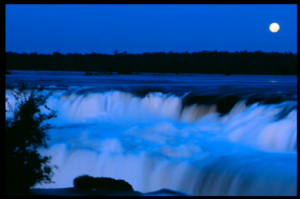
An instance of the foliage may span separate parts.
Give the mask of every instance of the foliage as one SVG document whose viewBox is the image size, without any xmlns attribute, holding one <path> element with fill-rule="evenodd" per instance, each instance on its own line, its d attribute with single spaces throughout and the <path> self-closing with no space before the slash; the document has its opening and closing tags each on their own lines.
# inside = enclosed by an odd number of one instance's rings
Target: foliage
<svg viewBox="0 0 300 199">
<path fill-rule="evenodd" d="M 54 126 L 44 122 L 56 117 L 56 112 L 48 108 L 45 104 L 47 99 L 52 94 L 43 95 L 40 93 L 43 89 L 33 89 L 29 96 L 26 95 L 24 91 L 24 83 L 19 90 L 13 91 L 13 95 L 17 100 L 17 104 L 13 110 L 11 103 L 10 105 L 7 98 L 5 102 L 9 104 L 9 110 L 5 111 L 14 113 L 12 118 L 6 118 L 5 127 L 5 167 L 6 177 L 5 181 L 6 193 L 8 195 L 19 195 L 28 194 L 31 187 L 38 183 L 52 183 L 51 178 L 54 174 L 52 170 L 54 167 L 49 165 L 50 157 L 46 156 L 42 157 L 37 151 L 38 146 L 47 148 L 46 140 L 50 138 L 46 135 L 45 131 L 54 127 Z M 39 106 L 43 106 L 51 112 L 49 114 L 41 113 Z"/>
<path fill-rule="evenodd" d="M 123 74 L 131 74 L 134 72 L 172 73 L 227 74 L 225 75 L 236 74 L 250 74 L 273 75 L 297 75 L 297 54 L 287 53 L 265 53 L 260 51 L 252 52 L 242 51 L 244 52 L 219 52 L 215 51 L 209 52 L 205 51 L 189 53 L 190 52 L 178 53 L 170 51 L 169 53 L 159 52 L 150 53 L 146 52 L 142 54 L 130 54 L 125 51 L 121 53 L 115 50 L 112 55 L 94 53 L 88 54 L 62 54 L 55 52 L 51 55 L 33 53 L 27 54 L 22 54 L 6 52 L 6 69 L 11 70 L 36 70 L 71 71 L 117 72 Z"/>
</svg>

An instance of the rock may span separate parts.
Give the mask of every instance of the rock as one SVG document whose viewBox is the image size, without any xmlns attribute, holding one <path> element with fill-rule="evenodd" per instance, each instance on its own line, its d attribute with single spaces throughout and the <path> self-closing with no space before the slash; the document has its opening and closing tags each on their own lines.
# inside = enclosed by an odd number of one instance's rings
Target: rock
<svg viewBox="0 0 300 199">
<path fill-rule="evenodd" d="M 116 180 L 111 178 L 99 177 L 101 178 L 96 178 L 86 175 L 75 178 L 73 182 L 74 187 L 65 188 L 49 189 L 31 189 L 30 196 L 188 196 L 186 194 L 166 189 L 162 189 L 158 191 L 147 193 L 142 193 L 134 190 L 130 184 L 123 180 Z"/>
<path fill-rule="evenodd" d="M 145 196 L 190 196 L 184 193 L 174 191 L 167 189 L 160 189 L 162 190 L 146 193 L 142 195 Z"/>
<path fill-rule="evenodd" d="M 134 191 L 131 185 L 125 181 L 123 180 L 117 180 L 110 178 L 103 178 L 105 177 L 98 178 L 90 177 L 92 176 L 82 175 L 84 176 L 80 176 L 74 179 L 73 183 L 75 188 L 79 190 L 88 190 L 107 191 Z"/>
</svg>

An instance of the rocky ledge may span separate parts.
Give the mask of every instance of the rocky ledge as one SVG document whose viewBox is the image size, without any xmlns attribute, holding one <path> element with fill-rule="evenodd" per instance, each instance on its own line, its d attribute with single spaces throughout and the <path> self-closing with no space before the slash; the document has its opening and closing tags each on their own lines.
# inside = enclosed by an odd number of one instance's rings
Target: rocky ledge
<svg viewBox="0 0 300 199">
<path fill-rule="evenodd" d="M 166 189 L 162 189 L 158 191 L 146 193 L 142 193 L 137 191 L 134 191 L 131 185 L 127 182 L 123 180 L 117 180 L 110 178 L 106 178 L 102 177 L 100 178 L 96 178 L 89 176 L 85 175 L 75 178 L 73 182 L 74 187 L 67 188 L 49 189 L 31 189 L 31 193 L 30 195 L 34 196 L 38 195 L 39 196 L 188 196 L 188 195 L 170 190 Z"/>
</svg>

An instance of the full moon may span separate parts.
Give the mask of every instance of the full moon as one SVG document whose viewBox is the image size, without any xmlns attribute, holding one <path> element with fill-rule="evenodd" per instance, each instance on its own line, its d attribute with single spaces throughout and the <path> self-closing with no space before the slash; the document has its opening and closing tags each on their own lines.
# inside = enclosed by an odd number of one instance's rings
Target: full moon
<svg viewBox="0 0 300 199">
<path fill-rule="evenodd" d="M 269 27 L 269 28 L 271 32 L 275 33 L 279 31 L 280 27 L 278 23 L 272 23 Z"/>
</svg>

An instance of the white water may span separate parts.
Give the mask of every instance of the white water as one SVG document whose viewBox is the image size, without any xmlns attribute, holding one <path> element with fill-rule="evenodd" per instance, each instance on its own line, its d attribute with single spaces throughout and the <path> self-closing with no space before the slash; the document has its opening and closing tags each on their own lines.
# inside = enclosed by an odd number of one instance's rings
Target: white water
<svg viewBox="0 0 300 199">
<path fill-rule="evenodd" d="M 46 103 L 49 107 L 59 112 L 57 118 L 51 121 L 58 127 L 48 131 L 51 138 L 49 145 L 49 150 L 40 149 L 41 154 L 52 156 L 52 163 L 59 167 L 52 179 L 56 184 L 37 185 L 38 188 L 56 188 L 71 187 L 75 177 L 86 174 L 96 177 L 110 177 L 118 179 L 123 179 L 131 184 L 135 190 L 142 192 L 150 192 L 165 188 L 179 191 L 193 195 L 297 195 L 297 152 L 295 148 L 297 141 L 297 108 L 283 118 L 276 120 L 277 114 L 281 112 L 286 105 L 297 104 L 297 101 L 287 101 L 280 104 L 262 105 L 256 104 L 246 107 L 245 102 L 241 101 L 227 114 L 221 117 L 216 111 L 216 106 L 193 105 L 182 108 L 182 96 L 168 95 L 160 93 L 151 93 L 141 99 L 129 93 L 117 91 L 109 91 L 101 93 L 92 93 L 76 94 L 75 90 L 66 95 L 67 91 L 56 90 Z M 15 102 L 9 90 L 6 90 L 6 95 L 13 104 Z"/>
</svg>

